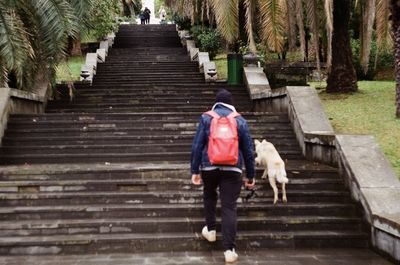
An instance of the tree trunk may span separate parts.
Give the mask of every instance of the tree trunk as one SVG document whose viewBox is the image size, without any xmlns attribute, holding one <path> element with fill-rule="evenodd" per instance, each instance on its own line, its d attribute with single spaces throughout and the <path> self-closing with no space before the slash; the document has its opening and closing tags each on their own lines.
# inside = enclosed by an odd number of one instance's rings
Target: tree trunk
<svg viewBox="0 0 400 265">
<path fill-rule="evenodd" d="M 306 46 L 306 39 L 304 26 L 303 17 L 303 10 L 302 1 L 300 0 L 295 0 L 296 10 L 296 19 L 299 31 L 300 41 L 300 48 L 303 59 L 304 60 L 305 60 Z"/>
<path fill-rule="evenodd" d="M 296 17 L 295 4 L 294 0 L 289 0 L 287 1 L 288 21 L 288 41 L 289 51 L 295 51 L 296 49 Z"/>
<path fill-rule="evenodd" d="M 362 17 L 361 32 L 360 30 L 361 35 L 360 61 L 364 74 L 367 74 L 369 67 L 369 60 L 371 48 L 372 35 L 373 27 L 375 16 L 375 12 L 376 0 L 368 0 L 364 2 L 366 3 L 362 3 Z"/>
<path fill-rule="evenodd" d="M 392 29 L 394 40 L 395 71 L 396 85 L 396 117 L 400 119 L 400 1 L 398 0 L 390 0 L 390 7 L 392 15 Z"/>
<path fill-rule="evenodd" d="M 82 55 L 81 48 L 81 39 L 79 36 L 76 38 L 69 37 L 68 39 L 69 47 L 69 52 L 70 56 L 80 56 Z"/>
<path fill-rule="evenodd" d="M 327 92 L 352 92 L 357 91 L 357 81 L 356 72 L 352 60 L 352 53 L 350 43 L 350 37 L 348 32 L 350 16 L 350 0 L 335 0 L 333 10 L 333 26 L 332 49 L 332 65 L 327 82 Z"/>
</svg>

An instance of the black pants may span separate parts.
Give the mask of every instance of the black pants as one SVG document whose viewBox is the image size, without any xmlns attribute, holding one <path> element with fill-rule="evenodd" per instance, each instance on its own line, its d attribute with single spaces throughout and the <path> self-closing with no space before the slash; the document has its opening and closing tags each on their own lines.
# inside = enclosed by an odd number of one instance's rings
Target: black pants
<svg viewBox="0 0 400 265">
<path fill-rule="evenodd" d="M 240 194 L 242 183 L 241 175 L 239 172 L 229 171 L 222 171 L 218 170 L 206 171 L 202 171 L 202 179 L 204 184 L 203 197 L 205 214 L 206 224 L 209 230 L 216 230 L 216 207 L 218 198 L 217 193 L 217 188 L 219 188 L 219 194 L 221 202 L 221 221 L 224 250 L 232 249 L 235 248 L 235 238 L 237 230 L 237 200 Z"/>
</svg>

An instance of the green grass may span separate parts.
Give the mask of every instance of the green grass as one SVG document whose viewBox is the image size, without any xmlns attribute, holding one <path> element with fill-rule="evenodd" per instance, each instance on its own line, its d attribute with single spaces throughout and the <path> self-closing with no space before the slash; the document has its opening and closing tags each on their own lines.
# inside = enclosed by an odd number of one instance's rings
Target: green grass
<svg viewBox="0 0 400 265">
<path fill-rule="evenodd" d="M 224 79 L 226 80 L 228 76 L 227 73 L 227 55 L 225 54 L 218 54 L 213 61 L 215 62 L 217 68 L 218 78 L 219 79 Z"/>
<path fill-rule="evenodd" d="M 346 134 L 369 134 L 374 136 L 388 159 L 395 170 L 398 176 L 400 176 L 400 119 L 395 119 L 395 83 L 392 81 L 358 81 L 359 92 L 350 94 L 328 94 L 322 88 L 326 88 L 326 83 L 313 82 L 309 84 L 318 89 L 321 100 L 326 113 L 337 133 Z"/>
<path fill-rule="evenodd" d="M 84 56 L 80 56 L 78 57 L 72 57 L 67 59 L 67 61 L 62 62 L 58 65 L 56 75 L 56 80 L 57 82 L 64 81 L 75 81 L 79 80 L 80 76 L 81 66 L 84 64 L 85 58 Z"/>
</svg>

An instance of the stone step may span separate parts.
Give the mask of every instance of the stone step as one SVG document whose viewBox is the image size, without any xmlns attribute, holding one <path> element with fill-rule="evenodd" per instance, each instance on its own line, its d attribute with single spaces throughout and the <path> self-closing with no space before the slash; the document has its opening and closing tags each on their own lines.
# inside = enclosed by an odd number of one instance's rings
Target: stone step
<svg viewBox="0 0 400 265">
<path fill-rule="evenodd" d="M 113 108 L 127 108 L 132 107 L 145 109 L 144 108 L 150 109 L 151 108 L 175 108 L 173 109 L 180 108 L 191 111 L 190 110 L 191 107 L 196 109 L 201 108 L 211 108 L 215 101 L 207 100 L 189 99 L 175 100 L 173 99 L 169 101 L 167 100 L 160 100 L 156 99 L 150 100 L 143 100 L 139 99 L 129 99 L 122 101 L 96 101 L 76 102 L 74 101 L 67 103 L 69 101 L 55 101 L 49 102 L 49 108 L 58 108 L 62 109 L 75 108 L 90 109 L 88 108 L 96 109 L 109 108 L 110 106 Z M 253 104 L 242 101 L 244 102 L 237 109 L 252 108 Z"/>
<path fill-rule="evenodd" d="M 100 84 L 110 86 L 118 86 L 125 83 L 126 84 L 130 85 L 131 82 L 143 84 L 173 84 L 179 82 L 186 83 L 188 84 L 193 83 L 204 82 L 204 77 L 202 76 L 197 77 L 179 78 L 175 78 L 172 76 L 168 78 L 153 79 L 155 78 L 149 77 L 148 78 L 144 77 L 133 78 L 122 80 L 117 80 L 119 79 L 112 80 L 108 79 L 104 80 L 100 80 L 96 79 L 96 76 L 93 80 L 93 84 L 96 85 Z"/>
<path fill-rule="evenodd" d="M 139 203 L 127 204 L 81 204 L 77 205 L 70 205 L 32 206 L 0 207 L 0 220 L 31 220 L 54 219 L 73 219 L 88 218 L 92 219 L 111 218 L 127 218 L 150 217 L 156 218 L 163 217 L 203 217 L 203 205 L 199 204 L 181 203 L 173 203 L 143 204 Z M 258 203 L 238 204 L 237 212 L 238 216 L 261 217 L 268 218 L 272 216 L 302 216 L 306 215 L 325 216 L 358 217 L 360 213 L 359 208 L 355 205 L 351 203 L 314 203 L 310 202 L 304 203 L 289 202 L 286 204 Z M 217 215 L 219 215 L 220 208 L 217 205 Z"/>
<path fill-rule="evenodd" d="M 123 96 L 131 98 L 144 98 L 152 96 L 153 97 L 174 99 L 175 97 L 188 98 L 195 98 L 200 99 L 204 97 L 209 99 L 213 98 L 212 103 L 215 99 L 215 95 L 214 91 L 205 91 L 207 90 L 199 91 L 191 91 L 188 87 L 187 91 L 180 88 L 176 89 L 169 89 L 169 91 L 164 91 L 160 89 L 155 89 L 147 87 L 132 87 L 128 88 L 124 87 L 117 88 L 115 87 L 102 87 L 100 88 L 84 89 L 80 89 L 76 90 L 74 99 L 78 99 L 85 96 L 90 96 L 97 97 L 95 96 L 112 97 L 119 97 Z M 233 93 L 233 97 L 235 101 L 239 100 L 239 101 L 245 98 L 249 101 L 249 97 L 246 91 L 244 90 Z M 69 94 L 66 98 L 70 99 Z"/>
<path fill-rule="evenodd" d="M 185 47 L 131 47 L 133 48 L 117 49 L 110 49 L 108 55 L 112 57 L 116 56 L 121 55 L 129 56 L 133 54 L 146 54 L 148 53 L 153 54 L 151 53 L 158 54 L 164 53 L 167 54 L 175 54 L 179 52 L 181 52 L 186 55 L 187 55 L 187 51 Z"/>
<path fill-rule="evenodd" d="M 57 113 L 57 109 L 61 113 L 65 112 L 74 113 L 85 113 L 89 114 L 100 113 L 131 113 L 133 112 L 140 113 L 141 111 L 146 112 L 154 112 L 161 111 L 159 112 L 177 111 L 180 109 L 184 111 L 191 112 L 197 112 L 199 120 L 201 115 L 205 112 L 210 110 L 213 104 L 207 103 L 188 103 L 164 103 L 156 104 L 158 103 L 149 104 L 119 103 L 112 103 L 114 102 L 106 103 L 100 103 L 92 102 L 94 103 L 82 104 L 78 103 L 74 104 L 74 103 L 68 105 L 64 104 L 53 103 L 49 104 L 48 108 L 45 113 Z M 239 113 L 247 111 L 251 111 L 254 107 L 251 105 L 244 104 L 236 108 Z"/>
<path fill-rule="evenodd" d="M 166 136 L 164 135 L 147 135 L 125 136 L 107 136 L 99 137 L 93 136 L 67 137 L 61 135 L 53 137 L 39 136 L 41 137 L 32 137 L 28 135 L 21 138 L 12 137 L 6 135 L 3 139 L 3 144 L 6 146 L 18 146 L 22 145 L 27 146 L 40 146 L 63 145 L 104 145 L 127 144 L 157 144 L 159 145 L 175 143 L 177 144 L 182 143 L 191 144 L 193 140 L 193 135 Z M 268 140 L 272 142 L 277 146 L 295 144 L 296 142 L 295 138 L 294 135 L 288 139 L 288 135 L 282 135 L 268 136 Z M 254 139 L 262 139 L 266 138 L 265 135 L 252 134 Z"/>
<path fill-rule="evenodd" d="M 32 236 L 26 237 L 4 237 L 0 238 L 0 254 L 5 255 L 19 255 L 28 254 L 32 255 L 55 254 L 92 254 L 97 253 L 100 249 L 102 254 L 111 253 L 139 253 L 166 251 L 189 251 L 210 250 L 210 244 L 203 239 L 198 233 L 120 233 L 116 234 L 92 234 L 89 236 L 85 234 L 71 235 L 64 235 L 46 236 L 46 241 L 40 236 L 36 237 Z M 248 250 L 264 248 L 280 248 L 284 247 L 288 248 L 321 247 L 337 247 L 364 248 L 368 247 L 368 234 L 360 232 L 329 230 L 318 231 L 317 229 L 312 231 L 274 232 L 253 231 L 239 232 L 237 238 L 237 248 L 243 251 Z M 221 250 L 221 243 L 211 248 Z M 216 239 L 221 240 L 221 236 L 218 234 Z"/>
<path fill-rule="evenodd" d="M 182 204 L 193 203 L 202 205 L 203 201 L 203 195 L 201 191 L 189 191 L 169 190 L 164 192 L 160 191 L 131 191 L 130 189 L 134 190 L 139 188 L 135 186 L 124 185 L 119 188 L 124 191 L 110 192 L 112 191 L 66 192 L 62 191 L 58 192 L 54 192 L 0 193 L 0 207 L 7 207 L 41 206 L 70 205 L 81 205 L 83 201 L 87 204 L 97 205 L 100 204 L 117 204 L 121 205 L 138 204 L 163 204 L 178 203 Z M 318 203 L 350 203 L 350 193 L 346 191 L 312 190 L 294 190 L 295 187 L 288 186 L 287 193 L 288 202 L 293 203 L 311 203 L 315 202 L 315 197 L 318 197 Z M 273 192 L 271 188 L 267 190 L 259 188 L 256 193 L 257 197 L 249 199 L 247 203 L 256 204 L 273 204 Z M 238 201 L 246 207 L 246 197 L 250 192 L 243 191 Z M 60 190 L 61 186 L 50 186 L 45 190 Z M 32 186 L 25 188 L 32 190 L 37 190 L 37 186 Z M 69 187 L 72 189 L 81 187 Z M 283 203 L 280 199 L 279 203 Z"/>
<path fill-rule="evenodd" d="M 118 134 L 97 136 L 88 134 L 76 136 L 63 136 L 61 133 L 54 136 L 43 136 L 41 135 L 35 136 L 27 134 L 22 137 L 16 137 L 16 135 L 6 135 L 3 139 L 4 142 L 8 141 L 15 142 L 25 142 L 29 145 L 35 144 L 38 145 L 49 145 L 49 141 L 53 141 L 53 144 L 65 142 L 65 144 L 70 144 L 74 143 L 81 144 L 87 144 L 91 143 L 98 144 L 111 144 L 124 143 L 137 144 L 141 142 L 144 144 L 169 143 L 178 143 L 182 142 L 193 141 L 194 133 L 190 131 L 190 133 L 179 135 L 152 135 L 146 134 L 142 135 L 138 134 L 129 135 L 125 134 Z M 287 132 L 283 135 L 270 135 L 263 133 L 252 133 L 253 139 L 265 139 L 277 145 L 295 141 L 295 136 L 293 132 Z M 29 143 L 34 141 L 37 143 Z"/>
<path fill-rule="evenodd" d="M 111 218 L 105 219 L 92 219 L 52 220 L 0 222 L 0 237 L 25 236 L 73 235 L 76 234 L 115 234 L 132 233 L 138 231 L 142 233 L 177 233 L 182 232 L 193 233 L 200 232 L 204 224 L 204 218 L 123 218 L 119 219 Z M 273 232 L 278 231 L 285 232 L 294 231 L 315 230 L 362 231 L 362 223 L 360 218 L 350 217 L 340 217 L 332 216 L 328 217 L 312 216 L 281 216 L 268 218 L 258 217 L 238 217 L 238 232 L 255 231 L 269 231 Z M 220 222 L 220 218 L 218 221 L 217 231 L 221 231 Z"/>
<path fill-rule="evenodd" d="M 89 108 L 91 107 L 83 108 L 49 108 L 45 113 L 85 113 L 89 114 L 98 113 L 117 113 L 115 112 L 124 113 L 130 113 L 134 112 L 138 113 L 143 112 L 168 112 L 172 111 L 193 112 L 197 112 L 198 115 L 209 110 L 210 108 L 210 104 L 202 106 L 177 106 L 165 107 L 161 106 L 147 107 L 141 107 L 133 105 L 129 107 L 114 107 L 112 106 L 100 108 Z M 245 107 L 240 106 L 236 108 L 239 113 L 248 111 L 252 111 L 253 108 L 249 106 Z"/>
<path fill-rule="evenodd" d="M 153 145 L 146 146 L 134 145 L 124 145 L 95 145 L 59 146 L 55 145 L 39 146 L 21 147 L 5 146 L 0 150 L 0 154 L 5 156 L 14 155 L 19 155 L 28 154 L 32 155 L 41 154 L 79 154 L 89 154 L 104 153 L 115 154 L 122 153 L 120 154 L 129 153 L 141 153 L 145 154 L 149 152 L 154 153 L 156 152 L 161 153 L 183 152 L 191 150 L 191 144 L 175 144 Z M 290 147 L 276 146 L 281 156 L 286 157 L 296 155 L 301 156 L 301 149 L 297 146 Z"/>
<path fill-rule="evenodd" d="M 63 133 L 74 132 L 99 132 L 108 131 L 112 132 L 119 131 L 131 132 L 132 131 L 144 131 L 158 133 L 158 132 L 179 131 L 183 132 L 190 131 L 195 131 L 197 127 L 197 123 L 193 121 L 189 121 L 185 123 L 169 122 L 159 123 L 161 124 L 153 123 L 147 124 L 143 122 L 135 123 L 94 123 L 87 124 L 83 126 L 77 127 L 50 128 L 46 126 L 36 126 L 36 122 L 31 124 L 35 127 L 23 129 L 21 128 L 15 129 L 12 127 L 6 130 L 13 135 L 27 133 L 31 133 L 60 132 L 60 129 Z M 291 125 L 287 123 L 267 123 L 259 124 L 251 122 L 248 125 L 252 133 L 266 132 L 270 134 L 279 134 L 283 131 L 292 131 Z"/>
<path fill-rule="evenodd" d="M 168 143 L 146 144 L 125 144 L 103 145 L 99 144 L 87 145 L 54 145 L 54 143 L 50 143 L 42 146 L 38 145 L 30 146 L 15 146 L 4 144 L 0 150 L 0 154 L 25 154 L 23 153 L 32 154 L 57 154 L 64 153 L 62 154 L 85 153 L 97 153 L 101 152 L 108 153 L 127 153 L 142 152 L 142 150 L 151 150 L 151 152 L 175 152 L 191 150 L 191 143 L 179 143 Z M 291 152 L 291 153 L 295 151 L 300 155 L 301 151 L 298 145 L 284 145 L 276 144 L 275 147 L 281 155 L 285 155 Z"/>
<path fill-rule="evenodd" d="M 220 89 L 226 89 L 230 91 L 234 96 L 237 91 L 245 92 L 247 93 L 246 87 L 242 85 L 238 85 L 234 86 L 228 85 L 224 82 L 219 83 L 190 83 L 192 84 L 185 83 L 163 84 L 159 84 L 155 85 L 151 84 L 139 84 L 135 83 L 129 84 L 120 84 L 114 87 L 107 85 L 98 84 L 96 85 L 90 85 L 83 83 L 78 83 L 74 85 L 77 90 L 84 89 L 89 89 L 93 92 L 101 88 L 114 90 L 115 89 L 123 89 L 121 88 L 130 89 L 134 89 L 132 88 L 141 89 L 147 89 L 156 90 L 168 93 L 177 89 L 182 92 L 188 91 L 188 93 L 199 93 L 199 92 L 203 93 L 205 92 L 210 93 L 214 93 Z"/>
<path fill-rule="evenodd" d="M 199 72 L 199 68 L 197 65 L 185 66 L 173 66 L 172 65 L 173 69 L 168 68 L 171 66 L 144 65 L 142 63 L 136 62 L 137 66 L 130 65 L 109 65 L 102 67 L 99 66 L 102 64 L 99 64 L 96 70 L 96 78 L 101 75 L 102 76 L 116 76 L 121 77 L 119 76 L 134 75 L 148 75 L 153 73 L 151 72 L 156 72 L 160 75 L 183 74 L 193 74 Z"/>
<path fill-rule="evenodd" d="M 117 127 L 113 125 L 100 124 L 102 125 L 89 125 L 78 128 L 42 128 L 20 129 L 15 130 L 11 129 L 7 130 L 7 134 L 11 137 L 22 137 L 27 134 L 31 137 L 37 137 L 45 133 L 48 137 L 61 135 L 66 136 L 77 136 L 79 137 L 88 135 L 97 136 L 124 135 L 128 136 L 137 135 L 169 135 L 173 136 L 186 135 L 194 135 L 196 131 L 196 124 L 189 124 L 185 126 L 179 126 L 179 124 L 170 124 L 166 126 L 158 127 L 137 127 L 133 124 L 122 125 L 125 127 Z M 256 135 L 264 134 L 275 135 L 285 135 L 290 137 L 294 135 L 289 125 L 285 124 L 270 124 L 266 126 L 254 126 L 250 127 L 250 133 Z"/>
<path fill-rule="evenodd" d="M 132 82 L 141 83 L 157 84 L 174 83 L 178 82 L 191 83 L 204 82 L 204 74 L 197 74 L 192 76 L 184 75 L 180 76 L 168 75 L 163 76 L 143 75 L 133 76 L 108 78 L 103 78 L 99 76 L 95 76 L 93 80 L 93 84 L 103 83 L 104 84 L 116 84 Z"/>
<path fill-rule="evenodd" d="M 121 163 L 99 164 L 61 164 L 49 166 L 45 165 L 3 166 L 0 172 L 0 180 L 5 181 L 55 181 L 78 180 L 110 180 L 119 179 L 134 180 L 150 182 L 155 179 L 157 180 L 162 179 L 166 181 L 170 179 L 177 181 L 187 181 L 190 176 L 190 169 L 188 163 L 186 162 L 182 164 L 138 163 L 131 163 L 125 164 Z M 309 179 L 310 181 L 314 179 L 341 180 L 338 175 L 337 169 L 329 166 L 305 160 L 290 160 L 285 163 L 286 171 L 290 180 L 299 179 Z M 262 175 L 263 169 L 257 168 L 256 173 L 258 177 Z"/>
<path fill-rule="evenodd" d="M 185 96 L 179 97 L 174 97 L 170 95 L 159 96 L 154 94 L 150 95 L 138 95 L 134 97 L 132 92 L 132 97 L 125 94 L 121 95 L 116 93 L 112 94 L 96 95 L 86 95 L 78 94 L 72 101 L 69 97 L 61 100 L 57 100 L 49 101 L 49 104 L 66 104 L 64 105 L 78 104 L 87 105 L 95 103 L 98 104 L 134 104 L 138 105 L 143 104 L 149 104 L 150 106 L 154 104 L 180 104 L 187 105 L 185 104 L 202 105 L 207 104 L 212 106 L 216 99 L 209 96 L 201 97 L 190 96 L 186 97 Z M 235 103 L 240 106 L 247 105 L 253 105 L 248 102 L 248 96 L 243 95 L 235 98 Z"/>
<path fill-rule="evenodd" d="M 84 150 L 79 150 L 75 153 L 61 153 L 61 152 L 54 154 L 50 153 L 32 154 L 27 153 L 21 154 L 0 154 L 0 164 L 26 164 L 38 163 L 42 164 L 53 163 L 90 163 L 111 162 L 115 163 L 138 162 L 159 162 L 163 163 L 174 162 L 181 162 L 190 161 L 190 150 L 187 151 L 183 150 L 177 152 L 171 151 L 165 151 L 161 153 L 154 153 L 151 149 L 149 152 L 133 153 L 124 153 L 120 152 L 116 153 L 108 153 L 107 150 L 98 150 L 102 153 L 94 153 L 86 152 Z M 301 158 L 301 152 L 297 151 L 287 151 L 281 154 L 282 159 L 297 159 Z"/>
<path fill-rule="evenodd" d="M 127 66 L 131 64 L 135 65 L 138 63 L 150 64 L 157 65 L 158 63 L 162 63 L 166 65 L 182 65 L 182 63 L 186 63 L 188 65 L 197 65 L 192 61 L 191 61 L 189 56 L 185 55 L 166 55 L 161 54 L 157 55 L 139 56 L 135 56 L 129 57 L 121 56 L 114 58 L 107 59 L 104 63 L 106 65 L 113 65 L 114 63 L 121 66 L 125 65 Z M 174 70 L 172 67 L 170 70 Z"/>
<path fill-rule="evenodd" d="M 148 265 L 169 264 L 211 265 L 224 264 L 224 256 L 222 251 L 215 251 L 211 246 L 208 250 L 196 251 L 184 251 L 182 250 L 173 252 L 169 251 L 152 253 L 134 253 L 130 252 L 122 254 L 98 254 L 61 255 L 62 263 L 60 263 L 60 255 L 14 256 L 3 256 L 1 265 L 20 264 L 25 264 L 28 259 L 30 264 L 39 264 L 44 262 L 50 264 L 71 264 L 80 265 L 93 264 L 97 265 L 124 264 L 144 264 Z M 332 248 L 328 247 L 320 248 L 305 248 L 295 249 L 294 245 L 285 249 L 261 248 L 262 249 L 253 248 L 247 251 L 238 249 L 239 259 L 237 263 L 241 265 L 268 264 L 281 265 L 294 264 L 298 265 L 302 264 L 323 265 L 337 265 L 339 256 L 341 264 L 365 264 L 366 261 L 371 264 L 380 265 L 392 265 L 393 263 L 380 256 L 371 249 L 361 248 Z"/>
<path fill-rule="evenodd" d="M 128 119 L 124 120 L 100 120 L 96 119 L 90 120 L 78 120 L 74 121 L 68 120 L 48 120 L 50 121 L 42 120 L 20 120 L 11 118 L 8 123 L 7 128 L 11 130 L 29 128 L 81 128 L 85 126 L 102 127 L 100 126 L 108 127 L 123 127 L 132 122 L 133 121 Z M 198 114 L 197 117 L 187 119 L 173 120 L 174 121 L 156 119 L 152 120 L 147 119 L 135 120 L 134 123 L 136 127 L 175 127 L 196 126 L 199 118 Z M 282 118 L 278 116 L 268 116 L 258 119 L 248 118 L 247 122 L 250 127 L 256 126 L 257 123 L 263 123 L 262 126 L 267 126 L 271 123 L 271 126 L 284 125 L 289 123 L 289 119 L 286 117 Z"/>
<path fill-rule="evenodd" d="M 63 102 L 67 104 L 81 102 L 89 102 L 93 101 L 112 102 L 117 101 L 137 103 L 142 102 L 148 102 L 150 103 L 155 102 L 181 102 L 185 103 L 190 102 L 205 102 L 208 104 L 213 104 L 215 101 L 215 96 L 208 94 L 202 94 L 186 95 L 177 91 L 174 93 L 169 93 L 162 95 L 161 92 L 154 91 L 150 93 L 143 91 L 130 91 L 122 90 L 114 91 L 99 91 L 96 93 L 91 93 L 91 94 L 87 91 L 76 91 L 72 99 L 68 96 L 60 99 L 49 101 L 50 102 Z M 249 97 L 243 93 L 235 96 L 235 103 L 238 105 L 249 104 Z"/>
<path fill-rule="evenodd" d="M 92 179 L 54 180 L 35 180 L 35 179 L 7 181 L 0 181 L 0 192 L 4 193 L 17 194 L 35 193 L 42 192 L 69 192 L 112 191 L 138 191 L 142 192 L 146 191 L 169 190 L 187 191 L 190 190 L 200 190 L 203 188 L 191 185 L 189 177 L 185 178 L 186 174 L 180 178 L 140 179 L 135 178 L 133 179 L 97 179 L 96 173 L 93 173 Z M 303 178 L 297 177 L 291 178 L 288 186 L 288 190 L 302 190 L 337 191 L 344 190 L 344 186 L 343 181 L 339 179 L 319 178 Z M 269 181 L 264 179 L 259 179 L 263 170 L 259 169 L 256 174 L 257 180 L 257 190 L 264 192 L 270 189 Z M 287 177 L 291 177 L 290 171 Z"/>
<path fill-rule="evenodd" d="M 98 67 L 103 68 L 109 68 L 111 71 L 120 72 L 127 67 L 140 69 L 144 71 L 149 68 L 154 68 L 162 70 L 168 70 L 172 72 L 178 69 L 183 69 L 197 67 L 197 73 L 199 73 L 200 68 L 197 61 L 191 61 L 189 55 L 176 55 L 158 54 L 156 55 L 151 55 L 145 56 L 133 55 L 129 57 L 123 55 L 113 58 L 107 57 L 106 62 L 98 63 Z M 112 68 L 115 66 L 117 68 Z M 148 70 L 147 72 L 152 72 Z"/>
<path fill-rule="evenodd" d="M 147 112 L 149 113 L 142 112 L 140 113 L 98 113 L 94 114 L 78 113 L 74 114 L 54 113 L 28 114 L 16 114 L 10 115 L 10 118 L 15 121 L 31 121 L 35 122 L 44 121 L 62 121 L 60 120 L 69 121 L 87 121 L 120 120 L 163 120 L 167 121 L 184 120 L 193 120 L 198 121 L 200 117 L 201 112 Z M 265 121 L 264 119 L 273 119 L 277 120 L 284 119 L 288 119 L 288 113 L 257 113 L 241 112 L 241 115 L 247 120 L 251 119 Z"/>
</svg>

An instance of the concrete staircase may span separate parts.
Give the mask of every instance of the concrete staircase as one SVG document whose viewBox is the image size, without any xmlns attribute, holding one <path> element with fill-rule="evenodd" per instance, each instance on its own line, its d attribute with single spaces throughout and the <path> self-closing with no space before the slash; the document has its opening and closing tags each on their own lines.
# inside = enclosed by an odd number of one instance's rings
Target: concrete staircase
<svg viewBox="0 0 400 265">
<path fill-rule="evenodd" d="M 201 239 L 200 232 L 203 225 L 202 190 L 190 184 L 189 160 L 191 143 L 200 114 L 212 106 L 216 90 L 226 88 L 232 92 L 238 109 L 248 121 L 254 139 L 267 139 L 275 144 L 282 157 L 287 160 L 287 170 L 290 181 L 288 188 L 288 203 L 272 204 L 272 191 L 267 181 L 258 180 L 257 197 L 246 202 L 241 198 L 238 207 L 239 219 L 238 250 L 249 250 L 272 248 L 336 247 L 363 248 L 369 247 L 369 236 L 364 227 L 359 207 L 353 202 L 335 168 L 307 161 L 302 156 L 286 113 L 254 113 L 245 87 L 222 84 L 206 84 L 195 63 L 190 61 L 185 49 L 181 46 L 174 26 L 167 25 L 159 26 L 148 25 L 144 26 L 121 26 L 112 49 L 105 63 L 99 65 L 92 85 L 78 85 L 75 100 L 65 97 L 49 104 L 46 113 L 31 115 L 12 115 L 2 143 L 0 160 L 3 165 L 0 175 L 0 255 L 38 254 L 140 253 L 144 252 L 221 250 L 221 243 L 213 246 Z M 262 174 L 259 168 L 257 176 Z"/>
</svg>

